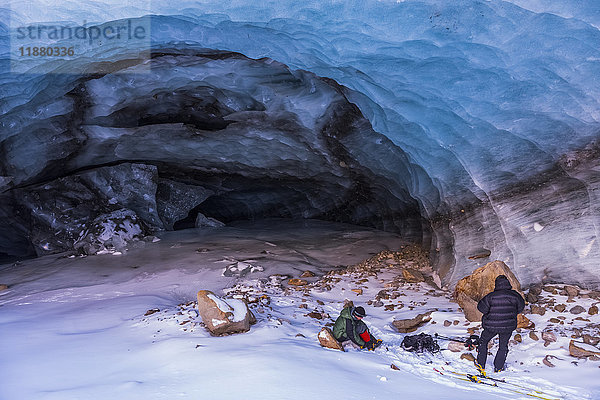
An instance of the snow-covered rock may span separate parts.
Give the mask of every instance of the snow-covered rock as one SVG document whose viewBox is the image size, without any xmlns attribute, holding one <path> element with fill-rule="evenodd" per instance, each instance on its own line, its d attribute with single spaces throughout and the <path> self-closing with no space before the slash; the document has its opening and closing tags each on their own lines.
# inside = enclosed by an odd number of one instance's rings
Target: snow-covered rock
<svg viewBox="0 0 600 400">
<path fill-rule="evenodd" d="M 318 334 L 318 339 L 321 346 L 337 350 L 345 351 L 343 347 L 335 338 L 330 328 L 325 327 L 320 330 Z"/>
<path fill-rule="evenodd" d="M 596 357 L 600 357 L 600 349 L 592 345 L 580 342 L 576 342 L 574 339 L 569 342 L 569 352 L 571 356 L 579 358 L 583 358 L 595 356 Z"/>
<path fill-rule="evenodd" d="M 207 290 L 201 290 L 197 293 L 198 309 L 199 314 L 207 328 L 212 335 L 219 336 L 249 331 L 251 323 L 256 322 L 246 303 L 242 300 L 236 299 L 229 299 L 225 300 L 218 297 L 212 292 Z"/>
<path fill-rule="evenodd" d="M 147 229 L 136 214 L 131 210 L 121 209 L 110 213 L 101 215 L 94 220 L 85 230 L 81 232 L 80 238 L 74 243 L 74 248 L 88 255 L 99 254 L 110 252 L 124 252 L 129 243 L 135 240 L 141 240 L 145 237 Z"/>
</svg>

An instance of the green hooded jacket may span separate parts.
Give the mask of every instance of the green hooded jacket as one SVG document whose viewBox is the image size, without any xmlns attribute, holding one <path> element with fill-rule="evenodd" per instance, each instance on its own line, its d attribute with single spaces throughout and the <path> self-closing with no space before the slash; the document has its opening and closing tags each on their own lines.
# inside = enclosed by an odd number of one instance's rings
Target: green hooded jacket
<svg viewBox="0 0 600 400">
<path fill-rule="evenodd" d="M 348 340 L 350 340 L 361 347 L 365 346 L 366 342 L 359 336 L 367 330 L 366 323 L 351 316 L 352 307 L 347 307 L 342 310 L 333 327 L 333 334 L 336 339 L 341 342 Z"/>
</svg>

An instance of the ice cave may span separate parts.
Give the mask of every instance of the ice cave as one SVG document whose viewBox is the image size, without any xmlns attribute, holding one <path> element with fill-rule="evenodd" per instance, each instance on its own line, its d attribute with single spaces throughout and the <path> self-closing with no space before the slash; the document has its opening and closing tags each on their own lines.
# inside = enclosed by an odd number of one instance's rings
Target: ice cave
<svg viewBox="0 0 600 400">
<path fill-rule="evenodd" d="M 427 248 L 443 284 L 450 285 L 488 260 L 504 260 L 525 285 L 547 279 L 600 289 L 600 232 L 600 8 L 595 0 L 407 1 L 211 1 L 156 2 L 147 0 L 83 2 L 82 7 L 46 0 L 29 2 L 13 2 L 0 8 L 0 255 L 3 262 L 75 250 L 93 253 L 100 242 L 86 241 L 98 223 L 111 219 L 129 223 L 136 234 L 277 218 L 334 221 L 394 232 Z"/>
<path fill-rule="evenodd" d="M 495 399 L 598 400 L 600 396 L 600 0 L 9 0 L 0 2 L 0 400 L 199 400 L 413 399 L 468 400 Z M 511 329 L 488 342 L 487 312 L 476 305 L 497 289 L 513 300 L 498 305 Z M 428 349 L 407 348 L 405 339 L 429 340 Z M 356 341 L 345 348 L 341 320 Z M 476 275 L 488 267 L 487 281 Z"/>
</svg>

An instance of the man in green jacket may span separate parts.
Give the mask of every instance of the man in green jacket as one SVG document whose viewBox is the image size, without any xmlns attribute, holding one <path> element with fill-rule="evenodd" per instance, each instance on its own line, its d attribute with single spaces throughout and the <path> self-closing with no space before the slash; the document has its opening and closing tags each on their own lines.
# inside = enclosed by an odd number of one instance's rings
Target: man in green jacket
<svg viewBox="0 0 600 400">
<path fill-rule="evenodd" d="M 381 340 L 377 340 L 370 334 L 366 325 L 362 320 L 366 315 L 364 308 L 360 306 L 356 307 L 348 306 L 342 310 L 333 327 L 333 335 L 344 347 L 348 344 L 352 344 L 356 347 L 363 349 L 365 348 L 372 351 L 381 344 Z"/>
</svg>

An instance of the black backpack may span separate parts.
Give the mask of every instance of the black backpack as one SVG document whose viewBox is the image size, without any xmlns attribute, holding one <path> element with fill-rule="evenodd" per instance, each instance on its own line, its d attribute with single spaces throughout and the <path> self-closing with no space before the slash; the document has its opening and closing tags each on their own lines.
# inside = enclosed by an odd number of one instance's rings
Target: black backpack
<svg viewBox="0 0 600 400">
<path fill-rule="evenodd" d="M 440 351 L 440 347 L 431 335 L 422 333 L 418 335 L 409 335 L 405 336 L 401 344 L 402 348 L 407 351 L 421 353 L 427 351 L 432 353 L 436 353 Z"/>
</svg>

